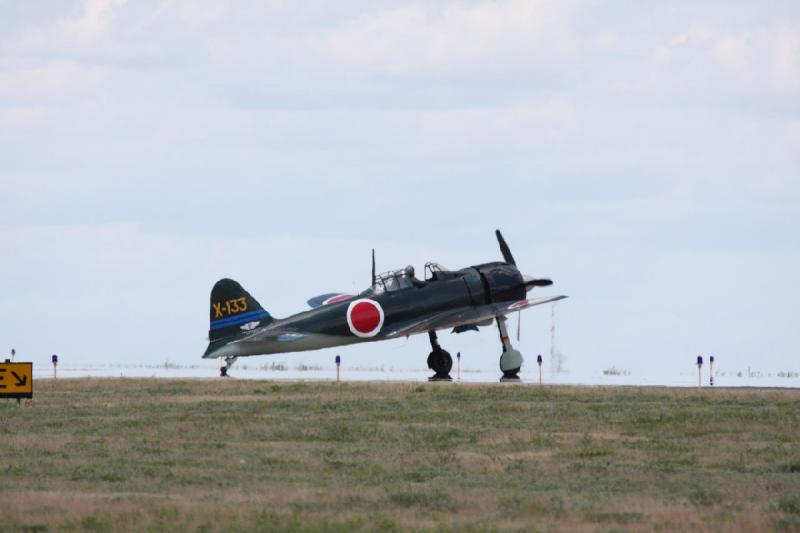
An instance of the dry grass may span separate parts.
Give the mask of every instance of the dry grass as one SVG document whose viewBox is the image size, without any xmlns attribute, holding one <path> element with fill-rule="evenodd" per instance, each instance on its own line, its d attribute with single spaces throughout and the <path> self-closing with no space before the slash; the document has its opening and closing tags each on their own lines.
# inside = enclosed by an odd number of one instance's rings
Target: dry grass
<svg viewBox="0 0 800 533">
<path fill-rule="evenodd" d="M 402 530 L 406 529 L 635 530 L 800 530 L 800 391 L 641 389 L 435 384 L 349 384 L 203 380 L 80 379 L 37 382 L 35 399 L 19 408 L 10 401 L 0 404 L 0 530 L 268 530 Z"/>
</svg>

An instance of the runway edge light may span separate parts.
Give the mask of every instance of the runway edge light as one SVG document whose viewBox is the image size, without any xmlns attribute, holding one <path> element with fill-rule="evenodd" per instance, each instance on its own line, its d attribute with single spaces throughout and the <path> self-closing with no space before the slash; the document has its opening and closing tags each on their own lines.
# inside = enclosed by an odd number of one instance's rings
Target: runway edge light
<svg viewBox="0 0 800 533">
<path fill-rule="evenodd" d="M 713 355 L 709 357 L 709 384 L 712 388 L 714 385 L 714 376 L 713 367 L 715 360 L 714 356 Z"/>
<path fill-rule="evenodd" d="M 702 371 L 703 359 L 702 355 L 698 355 L 697 357 L 698 377 L 698 388 L 702 388 Z"/>
<path fill-rule="evenodd" d="M 540 353 L 537 357 L 537 362 L 539 370 L 539 384 L 542 385 L 542 370 L 543 358 L 541 354 Z"/>
<path fill-rule="evenodd" d="M 336 370 L 336 381 L 339 382 L 340 380 L 340 372 L 341 356 L 336 354 L 335 358 Z"/>
</svg>

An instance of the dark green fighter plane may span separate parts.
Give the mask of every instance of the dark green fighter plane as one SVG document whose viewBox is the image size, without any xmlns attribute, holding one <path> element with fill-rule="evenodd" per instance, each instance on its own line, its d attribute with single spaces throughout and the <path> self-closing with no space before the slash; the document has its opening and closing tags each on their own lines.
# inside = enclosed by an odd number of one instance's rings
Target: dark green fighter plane
<svg viewBox="0 0 800 533">
<path fill-rule="evenodd" d="M 559 300 L 567 296 L 526 297 L 532 288 L 553 285 L 550 279 L 538 279 L 523 275 L 518 269 L 508 246 L 498 229 L 496 234 L 504 261 L 480 264 L 452 272 L 435 263 L 426 263 L 424 280 L 417 279 L 411 266 L 376 276 L 374 252 L 372 258 L 372 285 L 358 295 L 328 293 L 308 300 L 311 309 L 284 319 L 275 319 L 236 281 L 224 278 L 215 284 L 211 293 L 209 344 L 203 358 L 225 358 L 220 372 L 224 377 L 236 359 L 243 356 L 305 351 L 364 342 L 392 339 L 428 332 L 432 349 L 426 361 L 435 374 L 431 379 L 448 380 L 453 361 L 450 354 L 439 345 L 436 332 L 447 328 L 459 333 L 497 322 L 502 348 L 499 365 L 505 379 L 517 379 L 523 360 L 522 354 L 511 345 L 505 323 L 507 315 L 529 307 Z"/>
</svg>

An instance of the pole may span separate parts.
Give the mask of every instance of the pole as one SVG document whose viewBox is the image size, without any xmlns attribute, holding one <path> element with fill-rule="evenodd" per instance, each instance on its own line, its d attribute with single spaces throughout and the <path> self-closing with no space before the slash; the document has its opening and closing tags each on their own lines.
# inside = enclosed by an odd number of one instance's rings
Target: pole
<svg viewBox="0 0 800 533">
<path fill-rule="evenodd" d="M 460 352 L 461 351 L 457 352 L 457 381 L 460 382 L 461 380 L 461 371 L 460 364 L 461 356 Z"/>
<path fill-rule="evenodd" d="M 541 354 L 537 356 L 537 360 L 539 371 L 539 384 L 542 385 L 542 367 L 543 359 Z"/>
<path fill-rule="evenodd" d="M 710 386 L 713 387 L 714 385 L 714 380 L 713 365 L 715 360 L 714 356 L 710 356 L 709 359 L 710 366 L 709 367 L 709 371 L 710 375 L 709 380 Z"/>
<path fill-rule="evenodd" d="M 15 353 L 16 355 L 15 349 L 12 348 L 11 351 L 11 362 L 14 362 L 15 358 Z"/>
<path fill-rule="evenodd" d="M 336 378 L 337 384 L 340 380 L 340 369 L 341 357 L 337 354 L 335 358 L 336 370 Z"/>
<path fill-rule="evenodd" d="M 58 357 L 56 354 L 52 354 L 51 360 L 53 365 L 53 373 L 54 371 L 53 378 L 56 379 L 57 377 L 57 371 Z"/>
<path fill-rule="evenodd" d="M 702 389 L 702 370 L 703 360 L 702 356 L 698 355 L 697 357 L 698 377 L 698 389 Z"/>
</svg>

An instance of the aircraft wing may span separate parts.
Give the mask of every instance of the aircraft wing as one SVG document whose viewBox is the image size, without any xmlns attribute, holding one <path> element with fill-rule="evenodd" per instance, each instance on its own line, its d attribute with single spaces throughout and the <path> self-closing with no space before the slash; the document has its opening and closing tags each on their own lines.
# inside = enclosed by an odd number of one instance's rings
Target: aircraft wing
<svg viewBox="0 0 800 533">
<path fill-rule="evenodd" d="M 477 325 L 493 319 L 498 316 L 505 316 L 511 313 L 534 306 L 564 299 L 568 296 L 559 295 L 525 299 L 514 302 L 505 302 L 497 304 L 489 304 L 477 307 L 465 307 L 425 316 L 415 320 L 399 324 L 385 334 L 385 337 L 399 337 L 422 333 L 433 330 L 447 329 L 465 325 Z"/>
<path fill-rule="evenodd" d="M 422 333 L 429 331 L 447 328 L 449 323 L 465 323 L 464 321 L 470 315 L 473 308 L 464 307 L 458 309 L 425 316 L 411 321 L 398 324 L 388 331 L 383 336 L 387 338 L 406 336 Z"/>
<path fill-rule="evenodd" d="M 504 316 L 510 313 L 534 306 L 561 300 L 568 297 L 564 295 L 559 295 L 557 296 L 549 296 L 533 298 L 522 300 L 508 304 L 493 304 L 487 307 L 495 307 L 495 316 L 501 315 Z"/>
</svg>

